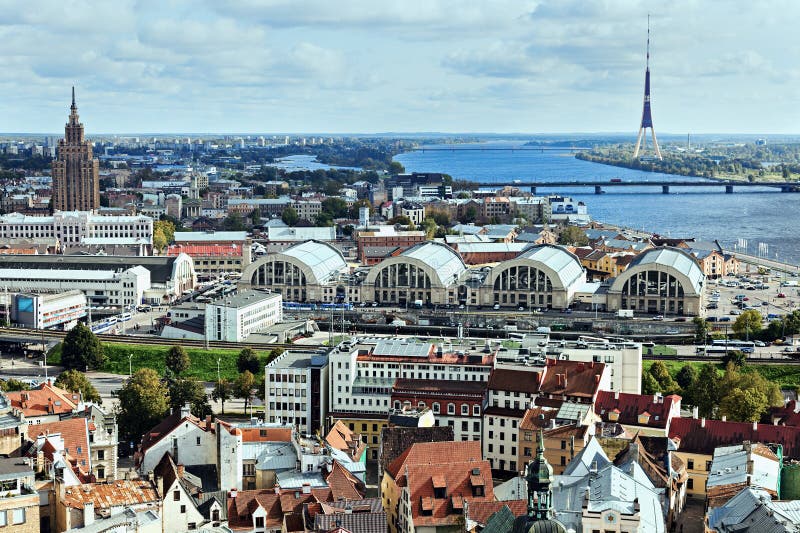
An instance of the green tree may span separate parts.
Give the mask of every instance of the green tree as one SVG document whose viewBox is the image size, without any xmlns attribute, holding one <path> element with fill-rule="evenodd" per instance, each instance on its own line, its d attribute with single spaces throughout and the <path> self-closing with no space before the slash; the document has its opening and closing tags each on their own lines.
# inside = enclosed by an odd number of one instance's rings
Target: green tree
<svg viewBox="0 0 800 533">
<path fill-rule="evenodd" d="M 732 364 L 736 367 L 739 368 L 743 367 L 746 363 L 746 354 L 739 350 L 731 350 L 722 357 L 722 361 L 724 365 Z"/>
<path fill-rule="evenodd" d="M 163 235 L 166 241 L 166 244 L 170 244 L 174 243 L 175 239 L 174 235 L 176 230 L 175 223 L 171 220 L 162 220 L 155 220 L 153 224 L 154 239 L 156 232 L 160 231 Z"/>
<path fill-rule="evenodd" d="M 237 358 L 237 370 L 241 373 L 248 371 L 252 374 L 257 374 L 260 369 L 260 361 L 257 352 L 250 348 L 243 348 L 240 352 Z"/>
<path fill-rule="evenodd" d="M 173 410 L 177 410 L 186 405 L 189 404 L 193 415 L 199 418 L 204 418 L 208 415 L 213 414 L 202 382 L 179 378 L 171 381 L 169 385 L 169 391 L 170 405 Z"/>
<path fill-rule="evenodd" d="M 288 206 L 282 211 L 281 218 L 284 223 L 291 227 L 295 226 L 299 222 L 299 217 L 297 212 L 292 206 Z"/>
<path fill-rule="evenodd" d="M 411 221 L 409 217 L 405 215 L 399 215 L 394 217 L 389 220 L 389 224 L 407 226 L 411 225 Z"/>
<path fill-rule="evenodd" d="M 240 398 L 244 400 L 244 410 L 246 412 L 251 399 L 253 395 L 253 390 L 255 383 L 255 376 L 250 371 L 246 370 L 238 375 L 234 383 L 233 388 L 233 393 L 236 398 Z"/>
<path fill-rule="evenodd" d="M 685 391 L 690 390 L 694 385 L 699 375 L 697 369 L 692 364 L 685 364 L 679 371 L 676 376 L 676 383 Z"/>
<path fill-rule="evenodd" d="M 257 208 L 251 212 L 250 217 L 250 221 L 251 225 L 255 226 L 260 224 L 261 221 L 260 210 Z"/>
<path fill-rule="evenodd" d="M 20 380 L 13 378 L 8 378 L 10 379 L 0 380 L 0 391 L 6 392 L 23 391 L 30 390 L 30 386 L 26 383 Z"/>
<path fill-rule="evenodd" d="M 437 229 L 437 225 L 435 221 L 431 218 L 425 218 L 422 223 L 421 228 L 426 234 L 426 238 L 429 240 L 433 239 Z"/>
<path fill-rule="evenodd" d="M 369 208 L 371 214 L 373 212 L 373 208 L 369 200 L 365 198 L 357 201 L 350 207 L 348 216 L 352 219 L 359 219 L 359 212 L 360 208 L 365 207 Z"/>
<path fill-rule="evenodd" d="M 471 223 L 476 221 L 478 216 L 478 212 L 476 206 L 470 204 L 465 210 L 463 216 L 462 214 L 461 222 L 466 223 Z"/>
<path fill-rule="evenodd" d="M 694 404 L 698 409 L 700 416 L 709 417 L 713 416 L 714 408 L 719 404 L 719 379 L 716 367 L 712 364 L 708 363 L 702 366 L 697 379 L 694 384 L 690 392 Z"/>
<path fill-rule="evenodd" d="M 266 363 L 268 364 L 282 354 L 283 354 L 284 350 L 284 349 L 280 347 L 275 347 L 277 348 L 272 349 L 268 355 L 267 361 Z"/>
<path fill-rule="evenodd" d="M 665 394 L 672 394 L 678 392 L 679 388 L 677 384 L 673 379 L 666 365 L 661 361 L 655 361 L 650 367 L 649 372 L 658 384 L 658 391 L 659 391 Z"/>
<path fill-rule="evenodd" d="M 406 171 L 405 170 L 404 166 L 400 163 L 396 161 L 392 161 L 389 165 L 389 166 L 388 170 L 391 175 L 395 175 L 404 173 Z"/>
<path fill-rule="evenodd" d="M 576 226 L 566 226 L 561 232 L 559 236 L 559 243 L 563 245 L 582 246 L 588 244 L 588 238 L 583 230 Z"/>
<path fill-rule="evenodd" d="M 222 225 L 224 230 L 231 231 L 243 231 L 246 229 L 245 225 L 244 220 L 240 214 L 235 212 L 228 215 L 223 221 Z"/>
<path fill-rule="evenodd" d="M 346 201 L 340 198 L 330 197 L 322 201 L 322 211 L 329 214 L 332 219 L 340 218 L 344 218 L 348 216 L 349 212 L 348 206 Z"/>
<path fill-rule="evenodd" d="M 215 384 L 214 388 L 211 395 L 213 400 L 221 402 L 222 414 L 225 415 L 225 402 L 233 397 L 232 385 L 228 380 L 223 378 Z"/>
<path fill-rule="evenodd" d="M 721 399 L 720 408 L 720 414 L 725 415 L 729 420 L 754 422 L 758 421 L 769 406 L 768 400 L 763 391 L 756 389 L 741 389 L 736 387 Z"/>
<path fill-rule="evenodd" d="M 706 341 L 710 328 L 709 324 L 704 318 L 700 317 L 694 317 L 692 321 L 695 327 L 695 343 L 703 345 Z"/>
<path fill-rule="evenodd" d="M 59 375 L 55 383 L 56 386 L 71 392 L 78 392 L 82 395 L 82 399 L 87 402 L 93 402 L 99 404 L 103 402 L 97 390 L 85 375 L 84 373 L 76 370 L 67 370 Z"/>
<path fill-rule="evenodd" d="M 190 359 L 188 354 L 182 346 L 174 345 L 167 352 L 165 360 L 165 366 L 177 376 L 190 368 Z"/>
<path fill-rule="evenodd" d="M 161 382 L 160 377 L 156 371 L 148 368 L 143 368 L 136 371 L 120 390 L 118 394 L 119 403 L 116 410 L 118 426 L 123 436 L 130 441 L 138 441 L 144 433 L 160 422 L 166 413 L 169 405 L 169 392 L 166 386 Z"/>
<path fill-rule="evenodd" d="M 647 395 L 651 395 L 659 392 L 660 388 L 659 384 L 650 372 L 643 372 L 641 382 L 642 382 L 641 386 L 642 394 Z"/>
<path fill-rule="evenodd" d="M 761 331 L 762 325 L 762 316 L 758 310 L 747 310 L 738 316 L 733 325 L 734 332 L 741 337 L 749 337 L 757 335 Z"/>
<path fill-rule="evenodd" d="M 91 331 L 88 326 L 82 323 L 78 323 L 75 327 L 68 332 L 62 344 L 62 353 L 61 357 L 62 365 L 65 369 L 75 369 L 83 371 L 84 369 L 94 370 L 102 367 L 105 361 L 105 356 L 103 347 L 99 340 Z"/>
<path fill-rule="evenodd" d="M 164 234 L 163 230 L 159 228 L 154 230 L 153 235 L 153 246 L 157 251 L 162 252 L 167 246 L 168 242 L 166 237 Z"/>
</svg>

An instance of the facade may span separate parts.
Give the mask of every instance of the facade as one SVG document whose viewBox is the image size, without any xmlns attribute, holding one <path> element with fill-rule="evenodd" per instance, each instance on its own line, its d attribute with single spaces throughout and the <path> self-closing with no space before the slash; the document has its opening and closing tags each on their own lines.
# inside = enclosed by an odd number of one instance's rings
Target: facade
<svg viewBox="0 0 800 533">
<path fill-rule="evenodd" d="M 305 434 L 313 434 L 322 429 L 327 416 L 329 372 L 327 355 L 316 353 L 287 350 L 265 366 L 265 419 L 270 423 L 289 424 Z"/>
<path fill-rule="evenodd" d="M 44 239 L 57 239 L 62 246 L 89 245 L 129 245 L 141 247 L 142 255 L 148 255 L 152 249 L 153 219 L 143 215 L 102 215 L 84 211 L 69 211 L 63 210 L 47 216 L 12 213 L 0 216 L 0 236 L 2 240 L 16 238 L 39 240 Z"/>
<path fill-rule="evenodd" d="M 340 298 L 352 301 L 348 296 L 348 285 L 341 280 L 347 269 L 347 265 L 340 251 L 330 244 L 316 241 L 308 241 L 288 247 L 281 252 L 268 255 L 260 258 L 246 268 L 242 275 L 240 286 L 264 287 L 282 295 L 286 302 L 333 302 Z"/>
<path fill-rule="evenodd" d="M 39 533 L 40 529 L 39 506 L 39 495 L 35 488 L 35 474 L 30 465 L 21 458 L 0 458 L 0 530 L 18 533 Z"/>
<path fill-rule="evenodd" d="M 362 288 L 362 298 L 386 304 L 408 305 L 420 299 L 425 304 L 452 304 L 457 302 L 457 292 L 458 282 L 467 271 L 466 266 L 459 254 L 445 244 L 430 241 L 415 245 L 403 251 L 400 255 L 386 259 L 371 269 L 367 275 Z"/>
<path fill-rule="evenodd" d="M 211 302 L 206 305 L 205 319 L 205 334 L 207 339 L 228 342 L 242 342 L 252 333 L 260 332 L 282 320 L 282 298 L 280 294 L 267 293 L 253 290 L 244 290 L 236 294 L 223 297 Z"/>
<path fill-rule="evenodd" d="M 510 472 L 520 471 L 517 437 L 520 425 L 528 408 L 538 405 L 545 405 L 556 408 L 565 402 L 592 406 L 599 390 L 608 388 L 610 377 L 607 367 L 601 363 L 547 359 L 544 367 L 520 366 L 512 369 L 497 367 L 492 371 L 488 384 L 487 406 L 484 411 L 483 438 L 483 455 L 490 463 L 493 469 Z"/>
<path fill-rule="evenodd" d="M 384 225 L 372 227 L 362 231 L 358 231 L 356 237 L 358 256 L 362 264 L 375 264 L 377 261 L 368 262 L 366 256 L 366 252 L 367 248 L 382 248 L 395 247 L 406 248 L 425 241 L 426 237 L 425 232 L 416 230 L 412 231 L 407 231 L 397 230 L 394 226 Z"/>
<path fill-rule="evenodd" d="M 68 122 L 65 128 L 65 138 L 59 141 L 57 158 L 52 164 L 53 192 L 53 209 L 60 211 L 93 211 L 100 208 L 99 184 L 99 161 L 93 158 L 92 145 L 90 141 L 84 139 L 84 127 L 79 119 L 73 86 L 72 101 Z"/>
<path fill-rule="evenodd" d="M 482 411 L 486 393 L 486 381 L 462 381 L 407 379 L 398 378 L 392 387 L 391 396 L 392 409 L 396 411 L 405 408 L 430 408 L 434 416 L 435 424 L 439 426 L 448 426 L 453 428 L 455 441 L 479 441 L 481 437 Z"/>
<path fill-rule="evenodd" d="M 489 290 L 483 290 L 482 301 L 483 305 L 492 305 L 549 308 L 565 308 L 569 306 L 575 293 L 586 281 L 586 275 L 578 258 L 561 247 L 550 245 L 540 245 L 529 248 L 512 260 L 504 262 L 492 269 L 483 285 Z"/>
<path fill-rule="evenodd" d="M 87 298 L 83 292 L 76 290 L 72 290 L 61 293 L 53 294 L 17 294 L 13 296 L 12 302 L 11 323 L 20 324 L 24 327 L 39 329 L 48 329 L 56 326 L 76 323 L 78 319 L 87 316 Z"/>
<path fill-rule="evenodd" d="M 425 206 L 422 204 L 407 202 L 403 202 L 399 207 L 399 215 L 408 217 L 408 218 L 413 224 L 417 226 L 421 225 L 425 217 Z"/>
<path fill-rule="evenodd" d="M 648 250 L 641 253 L 631 262 L 626 270 L 615 279 L 608 290 L 607 303 L 608 310 L 629 309 L 644 313 L 680 315 L 700 315 L 703 309 L 705 275 L 693 256 L 687 252 L 677 248 L 660 247 Z"/>
<path fill-rule="evenodd" d="M 479 352 L 468 347 L 397 340 L 372 340 L 342 343 L 329 353 L 330 363 L 329 369 L 330 379 L 329 417 L 333 421 L 342 419 L 352 430 L 359 431 L 371 447 L 369 460 L 377 460 L 380 432 L 387 424 L 387 417 L 392 406 L 392 388 L 397 379 L 418 380 L 445 382 L 486 382 L 493 366 L 495 354 Z M 441 402 L 447 412 L 446 402 Z"/>
<path fill-rule="evenodd" d="M 646 395 L 632 394 L 608 391 L 599 391 L 594 407 L 595 412 L 602 422 L 620 424 L 628 433 L 644 436 L 666 436 L 669 432 L 670 424 L 674 418 L 680 418 L 681 397 L 676 395 L 663 396 L 659 393 L 652 395 Z"/>
</svg>

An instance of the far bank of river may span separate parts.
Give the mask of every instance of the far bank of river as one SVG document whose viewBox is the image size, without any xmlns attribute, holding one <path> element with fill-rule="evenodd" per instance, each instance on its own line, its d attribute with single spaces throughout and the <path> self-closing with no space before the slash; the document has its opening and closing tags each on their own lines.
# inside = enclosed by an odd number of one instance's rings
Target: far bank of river
<svg viewBox="0 0 800 533">
<path fill-rule="evenodd" d="M 767 245 L 769 258 L 796 264 L 800 262 L 800 235 L 797 231 L 800 216 L 793 207 L 800 198 L 796 194 L 776 192 L 774 188 L 764 187 L 737 190 L 732 194 L 725 194 L 719 189 L 687 187 L 666 195 L 656 188 L 627 188 L 609 189 L 606 194 L 598 195 L 587 188 L 561 188 L 550 191 L 538 189 L 537 194 L 550 194 L 568 195 L 587 204 L 593 220 L 653 232 L 672 237 L 693 237 L 705 240 L 718 239 L 725 248 L 734 249 L 740 238 L 747 241 L 747 252 L 757 256 L 760 242 Z M 533 150 L 495 151 L 458 150 L 468 145 L 446 145 L 454 149 L 445 151 L 407 152 L 394 157 L 410 172 L 444 172 L 456 178 L 482 182 L 541 181 L 611 180 L 640 181 L 674 180 L 676 176 L 611 166 L 581 160 L 556 152 L 542 152 Z M 483 147 L 521 147 L 523 142 L 492 142 L 479 145 Z M 702 178 L 681 177 L 682 180 L 696 180 L 700 183 L 709 181 Z"/>
</svg>

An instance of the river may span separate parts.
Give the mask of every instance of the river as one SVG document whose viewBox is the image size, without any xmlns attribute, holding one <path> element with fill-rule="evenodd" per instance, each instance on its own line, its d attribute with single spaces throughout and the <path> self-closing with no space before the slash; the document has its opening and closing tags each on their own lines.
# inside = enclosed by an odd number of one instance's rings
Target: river
<svg viewBox="0 0 800 533">
<path fill-rule="evenodd" d="M 606 194 L 595 195 L 593 189 L 577 187 L 551 190 L 537 189 L 537 194 L 561 194 L 586 203 L 593 220 L 654 232 L 671 237 L 693 237 L 703 240 L 718 239 L 723 246 L 733 249 L 742 238 L 748 247 L 740 250 L 759 256 L 759 243 L 766 245 L 766 257 L 796 264 L 800 263 L 800 233 L 797 228 L 800 217 L 797 207 L 798 194 L 780 193 L 768 187 L 734 189 L 734 194 L 724 194 L 722 187 L 710 188 L 697 187 L 674 188 L 669 195 L 662 194 L 660 188 L 608 187 Z M 465 145 L 426 146 L 426 148 L 454 148 L 446 151 L 415 151 L 397 155 L 394 159 L 403 164 L 407 172 L 443 172 L 456 178 L 483 182 L 536 181 L 571 181 L 587 179 L 602 181 L 619 178 L 625 181 L 677 179 L 683 181 L 695 180 L 699 183 L 709 180 L 633 170 L 579 160 L 569 153 L 528 150 L 497 150 L 493 151 L 463 150 L 478 146 L 488 148 L 522 147 L 522 142 L 507 141 Z"/>
</svg>

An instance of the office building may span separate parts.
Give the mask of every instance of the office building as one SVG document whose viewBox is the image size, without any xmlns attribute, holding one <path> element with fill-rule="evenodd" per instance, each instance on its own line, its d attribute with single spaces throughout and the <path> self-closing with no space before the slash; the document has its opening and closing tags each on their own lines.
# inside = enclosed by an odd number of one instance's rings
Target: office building
<svg viewBox="0 0 800 533">
<path fill-rule="evenodd" d="M 207 339 L 211 340 L 231 342 L 243 342 L 250 334 L 262 331 L 268 327 L 282 321 L 282 298 L 280 294 L 262 292 L 251 290 L 245 290 L 233 295 L 225 296 L 207 304 L 205 316 L 205 334 Z"/>
</svg>

